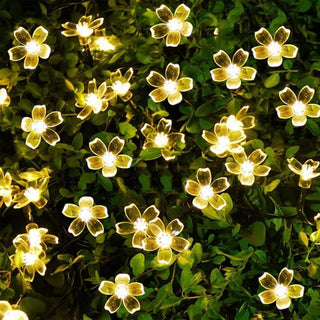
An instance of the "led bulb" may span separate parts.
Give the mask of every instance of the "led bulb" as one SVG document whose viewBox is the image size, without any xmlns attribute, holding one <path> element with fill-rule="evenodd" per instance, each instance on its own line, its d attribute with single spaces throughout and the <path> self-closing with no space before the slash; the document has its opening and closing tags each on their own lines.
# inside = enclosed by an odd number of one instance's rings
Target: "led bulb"
<svg viewBox="0 0 320 320">
<path fill-rule="evenodd" d="M 295 101 L 292 106 L 293 110 L 295 114 L 295 115 L 300 116 L 298 115 L 303 115 L 305 114 L 306 106 L 305 104 L 300 101 Z"/>
<path fill-rule="evenodd" d="M 272 41 L 268 46 L 268 48 L 267 46 L 270 55 L 273 56 L 279 56 L 281 51 L 281 46 L 278 42 Z"/>
<path fill-rule="evenodd" d="M 93 108 L 94 112 L 97 113 L 101 110 L 102 104 L 102 100 L 98 98 L 96 94 L 92 93 L 90 93 L 86 96 L 85 100 L 85 104 Z"/>
<path fill-rule="evenodd" d="M 123 300 L 124 299 L 128 296 L 128 290 L 126 285 L 122 284 L 118 284 L 115 290 L 115 294 L 118 298 Z"/>
<path fill-rule="evenodd" d="M 1 90 L 0 88 L 0 105 L 3 105 L 6 101 L 8 97 L 8 95 L 6 89 L 2 88 Z"/>
<path fill-rule="evenodd" d="M 220 154 L 224 153 L 227 149 L 228 150 L 230 143 L 230 138 L 229 140 L 228 136 L 222 136 L 220 137 L 219 137 L 214 149 L 215 151 L 215 153 Z"/>
<path fill-rule="evenodd" d="M 177 92 L 177 85 L 176 81 L 170 80 L 166 80 L 164 83 L 163 87 L 165 91 L 169 94 L 173 94 Z"/>
<path fill-rule="evenodd" d="M 274 291 L 278 298 L 283 298 L 287 297 L 288 289 L 287 287 L 282 284 L 277 284 L 274 290 Z"/>
<path fill-rule="evenodd" d="M 154 143 L 155 143 L 157 147 L 162 148 L 166 146 L 167 146 L 169 139 L 168 140 L 168 135 L 162 132 L 159 133 L 158 132 L 154 139 Z"/>
<path fill-rule="evenodd" d="M 30 40 L 32 41 L 27 42 L 25 46 L 25 48 L 28 54 L 38 54 L 40 50 L 40 45 L 34 40 Z"/>
<path fill-rule="evenodd" d="M 312 165 L 304 164 L 303 163 L 301 171 L 301 175 L 303 180 L 308 180 L 314 178 L 314 173 L 313 175 L 314 167 Z"/>
<path fill-rule="evenodd" d="M 171 235 L 165 232 L 160 232 L 156 239 L 159 246 L 159 247 L 164 248 L 169 248 L 172 242 L 172 238 Z"/>
<path fill-rule="evenodd" d="M 93 29 L 88 27 L 88 25 L 85 21 L 84 23 L 80 23 L 76 25 L 76 27 L 78 34 L 82 37 L 88 37 L 93 33 Z"/>
<path fill-rule="evenodd" d="M 37 257 L 39 256 L 34 253 L 28 252 L 23 254 L 23 262 L 26 266 L 30 266 L 35 264 L 35 261 L 39 258 Z"/>
<path fill-rule="evenodd" d="M 243 126 L 243 123 L 241 121 L 237 120 L 235 116 L 234 115 L 230 115 L 227 120 L 226 123 L 227 127 L 231 130 L 236 131 L 241 130 Z"/>
<path fill-rule="evenodd" d="M 111 167 L 115 165 L 116 158 L 116 154 L 115 156 L 112 152 L 108 152 L 108 150 L 103 156 L 102 158 L 104 163 L 107 167 Z"/>
<path fill-rule="evenodd" d="M 86 207 L 82 207 L 80 210 L 79 215 L 80 219 L 84 222 L 88 223 L 92 218 L 92 213 L 90 209 L 91 208 Z"/>
<path fill-rule="evenodd" d="M 24 192 L 25 197 L 29 200 L 29 201 L 34 202 L 38 201 L 40 197 L 40 190 L 38 189 L 36 189 L 32 187 L 28 187 Z"/>
<path fill-rule="evenodd" d="M 117 94 L 122 96 L 126 94 L 130 88 L 130 83 L 128 82 L 122 83 L 119 79 L 112 84 L 112 88 Z"/>
<path fill-rule="evenodd" d="M 24 312 L 20 310 L 8 310 L 8 311 L 4 313 L 2 320 L 28 320 L 28 318 Z"/>
<path fill-rule="evenodd" d="M 38 246 L 41 244 L 41 236 L 38 230 L 34 229 L 30 229 L 28 233 L 28 239 L 31 247 Z"/>
<path fill-rule="evenodd" d="M 46 131 L 47 127 L 47 125 L 44 121 L 40 120 L 36 121 L 35 120 L 32 124 L 32 131 L 36 132 L 37 134 L 41 134 Z"/>
<path fill-rule="evenodd" d="M 200 197 L 205 200 L 209 200 L 214 195 L 213 188 L 209 185 L 204 185 L 206 186 L 202 186 L 199 193 Z"/>
<path fill-rule="evenodd" d="M 241 70 L 240 69 L 238 66 L 232 63 L 227 67 L 227 69 L 226 70 L 229 78 L 234 79 L 238 78 Z"/>
<path fill-rule="evenodd" d="M 254 165 L 251 161 L 247 160 L 245 161 L 241 164 L 241 172 L 244 176 L 248 176 L 252 174 L 253 174 Z"/>
<path fill-rule="evenodd" d="M 134 222 L 134 226 L 135 230 L 145 232 L 148 226 L 147 223 L 144 218 L 136 218 L 138 219 Z"/>
<path fill-rule="evenodd" d="M 100 51 L 113 51 L 115 48 L 115 46 L 110 43 L 107 39 L 103 37 L 99 37 L 99 38 L 95 40 L 95 44 L 96 44 Z"/>
<path fill-rule="evenodd" d="M 181 30 L 182 28 L 182 23 L 179 19 L 175 18 L 174 18 L 170 20 L 169 20 L 167 24 L 167 28 L 168 27 L 170 31 L 176 32 Z"/>
</svg>

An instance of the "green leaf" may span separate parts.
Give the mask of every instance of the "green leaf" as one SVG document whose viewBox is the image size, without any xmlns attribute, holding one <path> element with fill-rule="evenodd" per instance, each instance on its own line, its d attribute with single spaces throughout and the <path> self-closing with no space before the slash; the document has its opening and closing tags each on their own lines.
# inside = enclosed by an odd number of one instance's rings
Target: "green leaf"
<svg viewBox="0 0 320 320">
<path fill-rule="evenodd" d="M 212 113 L 213 113 L 214 109 L 213 111 L 212 102 L 210 101 L 199 106 L 195 111 L 194 115 L 197 117 L 205 117 Z"/>
<path fill-rule="evenodd" d="M 309 118 L 308 118 L 306 126 L 308 129 L 312 134 L 313 135 L 317 137 L 319 136 L 320 132 L 318 124 L 313 120 Z"/>
<path fill-rule="evenodd" d="M 125 139 L 129 139 L 134 137 L 136 135 L 137 129 L 132 125 L 128 122 L 123 122 L 119 123 L 119 128 L 120 132 L 124 137 Z"/>
<path fill-rule="evenodd" d="M 196 264 L 200 263 L 202 258 L 203 252 L 202 245 L 199 243 L 195 243 L 192 248 L 191 251 L 193 253 L 195 260 L 194 264 Z"/>
<path fill-rule="evenodd" d="M 248 243 L 253 245 L 256 246 L 262 246 L 264 243 L 265 242 L 266 230 L 264 223 L 259 221 L 260 222 L 255 222 L 250 225 L 243 233 L 242 231 L 242 236 Z"/>
<path fill-rule="evenodd" d="M 181 252 L 177 260 L 178 265 L 181 269 L 188 268 L 190 269 L 193 265 L 195 260 L 194 254 L 189 250 L 185 250 Z"/>
<path fill-rule="evenodd" d="M 163 187 L 163 191 L 164 193 L 168 193 L 168 192 L 172 191 L 172 182 L 173 178 L 171 173 L 168 171 L 166 171 L 165 174 L 161 175 L 160 180 Z"/>
<path fill-rule="evenodd" d="M 161 157 L 161 150 L 158 148 L 148 148 L 146 149 L 141 151 L 139 155 L 139 158 L 145 160 L 153 160 L 158 158 Z"/>
<path fill-rule="evenodd" d="M 299 151 L 300 147 L 298 146 L 293 146 L 289 148 L 288 148 L 285 155 L 287 157 L 285 158 L 290 158 L 292 157 Z"/>
<path fill-rule="evenodd" d="M 264 82 L 264 86 L 267 88 L 271 88 L 274 87 L 279 84 L 280 80 L 280 77 L 278 73 L 274 73 L 268 77 Z"/>
<path fill-rule="evenodd" d="M 26 298 L 22 298 L 20 304 L 20 309 L 26 313 L 29 317 L 31 319 L 36 315 L 42 314 L 46 312 L 46 304 L 40 300 L 35 298 L 29 297 L 24 297 Z"/>
<path fill-rule="evenodd" d="M 140 316 L 139 314 L 138 320 L 153 320 L 151 316 L 152 315 L 146 314 L 141 314 Z"/>
<path fill-rule="evenodd" d="M 312 2 L 308 0 L 299 0 L 297 4 L 297 11 L 303 13 L 307 12 L 312 6 Z"/>
<path fill-rule="evenodd" d="M 161 305 L 160 309 L 164 309 L 171 308 L 171 307 L 179 305 L 183 299 L 184 298 L 173 296 L 168 298 L 161 304 Z"/>
<path fill-rule="evenodd" d="M 141 253 L 137 253 L 130 261 L 130 266 L 132 269 L 135 276 L 139 275 L 143 273 L 145 269 L 145 258 L 144 254 Z"/>
</svg>

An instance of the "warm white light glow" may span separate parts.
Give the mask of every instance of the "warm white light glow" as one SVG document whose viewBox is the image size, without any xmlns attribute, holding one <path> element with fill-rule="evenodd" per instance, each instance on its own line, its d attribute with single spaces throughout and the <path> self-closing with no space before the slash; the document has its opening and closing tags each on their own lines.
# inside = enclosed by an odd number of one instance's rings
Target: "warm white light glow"
<svg viewBox="0 0 320 320">
<path fill-rule="evenodd" d="M 281 46 L 278 42 L 272 41 L 268 46 L 268 48 L 267 46 L 270 55 L 273 56 L 279 56 L 281 51 Z"/>
<path fill-rule="evenodd" d="M 37 134 L 41 134 L 46 131 L 47 127 L 47 125 L 44 121 L 40 120 L 36 121 L 35 120 L 32 124 L 32 131 L 36 132 Z"/>
<path fill-rule="evenodd" d="M 160 232 L 156 239 L 159 246 L 159 247 L 164 248 L 169 248 L 172 242 L 172 236 L 169 234 L 165 232 Z"/>
<path fill-rule="evenodd" d="M 299 116 L 299 115 L 303 115 L 305 114 L 306 106 L 305 104 L 300 101 L 295 101 L 292 106 L 294 113 Z"/>
<path fill-rule="evenodd" d="M 40 50 L 40 45 L 34 40 L 30 40 L 32 41 L 27 42 L 25 46 L 25 48 L 28 54 L 38 54 Z"/>
<path fill-rule="evenodd" d="M 248 176 L 252 174 L 253 174 L 254 165 L 251 161 L 247 160 L 245 161 L 241 164 L 241 173 L 246 176 Z"/>
<path fill-rule="evenodd" d="M 99 112 L 101 110 L 102 104 L 102 100 L 98 98 L 96 94 L 92 93 L 90 93 L 86 96 L 85 100 L 85 104 L 93 108 L 95 110 L 93 111 Z"/>
<path fill-rule="evenodd" d="M 87 223 L 88 222 L 92 219 L 92 214 L 90 208 L 86 207 L 82 207 L 79 212 L 79 216 L 82 221 Z"/>
<path fill-rule="evenodd" d="M 229 78 L 235 79 L 239 77 L 240 69 L 238 66 L 232 63 L 227 67 L 227 69 L 226 70 Z"/>
<path fill-rule="evenodd" d="M 282 284 L 277 284 L 274 290 L 274 291 L 278 298 L 283 298 L 287 297 L 288 289 L 288 287 L 287 287 Z"/>
<path fill-rule="evenodd" d="M 28 252 L 23 254 L 23 263 L 27 266 L 34 265 L 36 260 L 38 259 L 38 256 L 37 255 L 33 253 Z"/>
<path fill-rule="evenodd" d="M 76 27 L 78 34 L 82 37 L 88 37 L 93 33 L 93 29 L 88 27 L 88 25 L 85 21 L 84 23 L 80 23 L 76 25 Z"/>
<path fill-rule="evenodd" d="M 108 167 L 114 166 L 116 159 L 116 154 L 115 156 L 112 152 L 108 152 L 108 150 L 103 156 L 102 158 L 105 165 Z"/>
<path fill-rule="evenodd" d="M 224 153 L 228 148 L 230 144 L 230 139 L 226 136 L 223 136 L 219 137 L 215 147 L 215 149 L 214 147 L 215 153 L 220 154 Z"/>
<path fill-rule="evenodd" d="M 115 48 L 115 46 L 110 43 L 107 39 L 103 37 L 99 37 L 99 38 L 95 40 L 95 43 L 98 47 L 100 51 L 113 51 Z"/>
<path fill-rule="evenodd" d="M 4 104 L 4 103 L 8 96 L 7 93 L 6 89 L 2 88 L 1 90 L 0 88 L 0 105 Z"/>
<path fill-rule="evenodd" d="M 41 236 L 38 230 L 36 229 L 30 229 L 28 233 L 28 239 L 31 247 L 38 246 L 41 244 Z"/>
<path fill-rule="evenodd" d="M 0 197 L 5 197 L 10 195 L 12 191 L 11 190 L 10 188 L 0 187 Z"/>
<path fill-rule="evenodd" d="M 313 175 L 314 167 L 312 165 L 304 164 L 302 166 L 301 173 L 302 179 L 306 180 L 310 180 L 310 179 L 314 178 L 314 173 Z"/>
<path fill-rule="evenodd" d="M 115 295 L 120 299 L 125 299 L 128 295 L 128 290 L 126 285 L 122 284 L 118 284 L 115 290 Z"/>
<path fill-rule="evenodd" d="M 28 320 L 28 318 L 24 312 L 19 310 L 9 310 L 4 313 L 2 320 Z"/>
<path fill-rule="evenodd" d="M 202 199 L 208 200 L 212 197 L 213 197 L 214 194 L 213 189 L 210 185 L 206 185 L 201 187 L 200 192 L 199 194 Z"/>
<path fill-rule="evenodd" d="M 170 80 L 166 80 L 164 83 L 163 87 L 165 91 L 169 94 L 173 94 L 177 92 L 177 85 L 176 81 Z"/>
<path fill-rule="evenodd" d="M 121 95 L 125 95 L 128 91 L 130 88 L 130 83 L 128 82 L 123 83 L 119 79 L 112 84 L 112 88 L 117 94 Z"/>
<path fill-rule="evenodd" d="M 148 226 L 148 225 L 144 218 L 137 218 L 137 219 L 134 223 L 134 228 L 138 231 L 142 231 L 142 232 L 146 231 L 146 230 Z"/>
<path fill-rule="evenodd" d="M 169 20 L 167 24 L 167 28 L 168 27 L 170 31 L 175 31 L 173 32 L 180 31 L 182 28 L 182 24 L 180 20 L 176 18 L 172 18 L 174 19 Z"/>
<path fill-rule="evenodd" d="M 220 29 L 216 28 L 214 30 L 214 35 L 217 36 L 219 35 L 219 30 Z"/>
<path fill-rule="evenodd" d="M 38 189 L 36 189 L 32 187 L 28 187 L 24 192 L 25 197 L 29 200 L 29 201 L 34 202 L 38 201 L 40 197 L 40 190 Z"/>
<path fill-rule="evenodd" d="M 234 115 L 230 115 L 227 120 L 226 123 L 227 127 L 231 130 L 236 131 L 241 130 L 243 126 L 243 123 L 241 121 L 237 120 L 235 116 Z"/>
<path fill-rule="evenodd" d="M 161 148 L 165 147 L 168 143 L 168 135 L 162 132 L 161 132 L 157 133 L 157 134 L 154 139 L 154 143 L 155 143 L 157 147 Z"/>
</svg>

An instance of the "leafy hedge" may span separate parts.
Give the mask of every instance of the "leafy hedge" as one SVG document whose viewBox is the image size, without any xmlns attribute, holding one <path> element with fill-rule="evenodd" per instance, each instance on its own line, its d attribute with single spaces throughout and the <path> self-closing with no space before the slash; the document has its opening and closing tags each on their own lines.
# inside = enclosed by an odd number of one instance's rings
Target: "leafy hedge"
<svg viewBox="0 0 320 320">
<path fill-rule="evenodd" d="M 316 0 L 285 1 L 247 0 L 221 1 L 188 0 L 185 4 L 191 8 L 190 20 L 194 32 L 176 48 L 166 47 L 164 40 L 152 39 L 149 28 L 160 22 L 154 11 L 163 3 L 159 1 L 120 0 L 75 2 L 49 0 L 33 1 L 15 1 L 1 0 L 0 5 L 0 68 L 0 85 L 8 90 L 12 103 L 0 111 L 0 167 L 19 181 L 19 175 L 32 167 L 37 171 L 50 167 L 48 204 L 41 210 L 32 205 L 19 209 L 1 207 L 0 230 L 0 299 L 16 303 L 32 319 L 139 319 L 237 319 L 320 319 L 320 267 L 319 248 L 308 238 L 316 229 L 312 219 L 320 209 L 320 180 L 314 179 L 311 188 L 305 190 L 298 187 L 298 177 L 287 167 L 287 158 L 295 157 L 302 162 L 310 158 L 319 160 L 319 119 L 308 119 L 306 126 L 294 128 L 289 120 L 278 119 L 275 108 L 281 104 L 278 92 L 287 86 L 298 92 L 305 84 L 315 89 L 314 104 L 319 100 L 320 45 L 318 34 L 320 3 Z M 209 145 L 201 136 L 203 130 L 211 130 L 222 116 L 234 114 L 244 105 L 250 105 L 249 114 L 256 118 L 256 126 L 248 131 L 245 149 L 251 151 L 260 148 L 269 155 L 265 164 L 272 168 L 267 178 L 260 178 L 250 187 L 241 185 L 236 176 L 229 174 L 225 168 L 226 159 L 217 157 L 208 151 Z M 190 248 L 175 255 L 176 259 L 167 267 L 155 263 L 155 253 L 131 247 L 131 237 L 123 237 L 116 233 L 115 224 L 125 220 L 124 207 L 134 202 L 141 210 L 153 204 L 159 209 L 161 219 L 168 222 L 177 218 L 184 224 L 183 236 L 190 241 Z M 8 258 L 16 252 L 12 240 L 32 221 L 59 237 L 59 244 L 50 246 L 45 277 L 36 275 L 34 282 L 26 282 Z M 78 119 L 75 103 L 87 89 L 88 82 L 94 78 L 100 84 L 119 68 L 124 72 L 132 67 L 134 71 L 130 89 L 134 96 L 127 102 L 119 100 L 99 114 L 93 114 L 84 121 Z M 77 38 L 67 38 L 61 35 L 61 25 L 67 21 L 77 22 L 82 15 L 103 16 L 107 34 L 116 36 L 121 44 L 114 53 L 101 55 L 96 61 L 87 49 L 82 49 Z M 231 185 L 224 196 L 228 206 L 217 213 L 203 212 L 192 206 L 192 198 L 184 190 L 186 179 L 195 180 L 197 169 L 209 167 L 214 178 L 226 176 Z M 47 42 L 52 50 L 49 60 L 41 60 L 36 70 L 24 70 L 22 62 L 10 62 L 7 51 L 13 46 L 13 31 L 22 26 L 31 32 L 40 25 L 49 31 Z M 250 49 L 257 44 L 253 34 L 263 26 L 272 34 L 282 24 L 291 30 L 290 42 L 299 48 L 297 59 L 286 59 L 280 68 L 270 68 L 265 61 L 254 60 Z M 275 275 L 285 266 L 294 270 L 294 282 L 305 286 L 304 298 L 294 300 L 290 308 L 280 311 L 273 305 L 263 305 L 257 294 L 262 291 L 258 279 L 265 271 Z M 182 76 L 193 78 L 193 89 L 183 94 L 183 101 L 175 107 L 166 103 L 154 103 L 148 95 L 152 89 L 145 79 L 152 70 L 162 73 L 169 62 L 180 64 Z M 121 306 L 115 317 L 103 308 L 108 297 L 97 291 L 102 280 L 113 280 L 118 273 L 129 273 L 133 280 L 144 284 L 145 294 L 139 298 L 141 310 L 131 315 Z M 116 136 L 125 139 L 124 153 L 134 158 L 131 169 L 119 170 L 115 177 L 109 179 L 87 167 L 86 159 L 92 155 L 88 143 L 98 137 L 106 143 Z M 217 67 L 211 57 L 221 49 L 231 56 L 239 47 L 251 53 L 246 64 L 258 70 L 254 81 L 243 83 L 239 90 L 228 90 L 224 83 L 212 82 L 210 70 Z M 35 151 L 25 145 L 26 134 L 21 128 L 22 117 L 30 116 L 34 105 L 46 105 L 49 111 L 61 111 L 64 121 L 57 129 L 61 142 L 51 147 L 43 141 Z M 61 213 L 66 203 L 77 203 L 82 196 L 92 196 L 96 202 L 108 208 L 109 217 L 102 220 L 105 232 L 95 238 L 87 230 L 76 238 L 68 232 L 70 220 Z M 157 149 L 143 150 L 144 137 L 140 131 L 145 123 L 156 124 L 163 117 L 172 119 L 173 131 L 185 133 L 186 144 L 177 150 L 175 160 L 165 161 Z M 173 10 L 179 5 L 178 1 L 168 0 L 166 5 Z"/>
</svg>

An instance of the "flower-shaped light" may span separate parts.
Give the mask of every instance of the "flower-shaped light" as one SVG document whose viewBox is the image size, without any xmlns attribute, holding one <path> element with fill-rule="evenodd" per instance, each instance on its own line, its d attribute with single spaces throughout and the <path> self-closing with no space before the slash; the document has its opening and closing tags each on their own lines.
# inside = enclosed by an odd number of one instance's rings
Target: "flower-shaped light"
<svg viewBox="0 0 320 320">
<path fill-rule="evenodd" d="M 4 173 L 1 167 L 0 169 L 0 209 L 3 203 L 8 207 L 11 205 L 14 194 L 16 194 L 19 190 L 19 186 L 15 185 L 12 185 L 12 178 L 10 173 L 8 172 L 7 171 L 4 175 Z"/>
<path fill-rule="evenodd" d="M 283 119 L 287 119 L 292 118 L 292 122 L 293 126 L 301 126 L 306 125 L 307 117 L 318 118 L 320 115 L 320 105 L 316 104 L 309 104 L 314 94 L 314 90 L 308 86 L 304 86 L 300 91 L 297 98 L 295 94 L 291 89 L 287 87 L 278 93 L 280 98 L 286 105 L 278 106 L 276 109 L 279 118 Z"/>
<path fill-rule="evenodd" d="M 88 16 L 82 16 L 79 20 L 77 24 L 71 22 L 67 22 L 63 24 L 62 23 L 62 27 L 67 29 L 61 32 L 64 36 L 69 37 L 78 36 L 80 44 L 80 45 L 84 46 L 89 44 L 91 40 L 91 35 L 93 34 L 94 30 L 98 28 L 103 24 L 104 18 L 99 18 L 92 21 L 92 15 Z"/>
<path fill-rule="evenodd" d="M 79 206 L 69 203 L 64 205 L 62 212 L 64 215 L 70 218 L 74 218 L 73 222 L 72 222 L 67 230 L 75 236 L 80 235 L 86 226 L 91 234 L 95 237 L 104 232 L 104 227 L 102 223 L 97 219 L 103 219 L 108 217 L 107 207 L 100 205 L 94 205 L 94 199 L 88 196 L 84 196 L 79 199 Z"/>
<path fill-rule="evenodd" d="M 11 101 L 9 96 L 5 88 L 1 88 L 0 91 L 0 107 L 5 107 L 10 105 L 10 101 Z"/>
<path fill-rule="evenodd" d="M 133 95 L 131 91 L 129 90 L 131 86 L 130 82 L 129 82 L 133 74 L 133 68 L 129 68 L 123 76 L 121 70 L 119 69 L 115 72 L 111 72 L 110 77 L 111 86 L 107 86 L 106 95 L 106 99 L 109 100 L 113 100 L 112 103 L 116 103 L 118 95 L 122 100 L 122 101 L 126 102 L 131 99 L 132 95 Z"/>
<path fill-rule="evenodd" d="M 170 133 L 172 125 L 172 121 L 169 119 L 162 118 L 158 123 L 156 128 L 155 128 L 148 124 L 144 124 L 141 130 L 142 134 L 146 137 L 146 141 L 144 142 L 143 149 L 146 149 L 150 147 L 155 148 L 159 148 L 164 159 L 168 161 L 174 159 L 175 159 L 174 150 L 175 145 L 179 140 L 181 143 L 185 143 L 185 138 L 184 134 L 180 133 Z"/>
<path fill-rule="evenodd" d="M 151 27 L 150 30 L 153 38 L 158 39 L 163 38 L 167 36 L 166 41 L 166 46 L 171 47 L 175 47 L 179 45 L 181 39 L 181 35 L 187 37 L 191 35 L 193 28 L 192 23 L 185 21 L 188 17 L 190 13 L 190 8 L 183 4 L 180 4 L 175 10 L 174 15 L 172 12 L 166 5 L 162 5 L 156 9 L 156 13 L 159 19 L 164 22 Z"/>
<path fill-rule="evenodd" d="M 21 45 L 12 48 L 8 50 L 9 56 L 11 61 L 17 61 L 21 60 L 25 57 L 24 64 L 24 69 L 35 69 L 39 62 L 39 57 L 46 60 L 49 56 L 51 51 L 49 45 L 43 43 L 46 39 L 48 34 L 47 30 L 41 26 L 38 26 L 34 31 L 31 37 L 28 31 L 22 27 L 19 27 L 14 33 L 15 38 Z"/>
<path fill-rule="evenodd" d="M 202 138 L 211 144 L 210 151 L 214 153 L 221 158 L 226 157 L 230 153 L 240 152 L 244 148 L 239 144 L 246 139 L 246 135 L 242 129 L 234 131 L 228 128 L 227 123 L 216 123 L 214 127 L 214 132 L 203 130 L 202 134 Z"/>
<path fill-rule="evenodd" d="M 309 188 L 311 187 L 312 179 L 319 176 L 320 172 L 318 168 L 320 163 L 319 161 L 315 161 L 311 159 L 309 159 L 303 164 L 301 164 L 298 160 L 293 157 L 289 159 L 287 159 L 289 168 L 296 174 L 299 175 L 299 186 L 302 188 Z"/>
<path fill-rule="evenodd" d="M 133 203 L 132 203 L 124 208 L 125 214 L 129 221 L 130 222 L 120 222 L 116 224 L 116 232 L 121 235 L 126 235 L 133 234 L 132 243 L 133 248 L 143 248 L 142 241 L 147 235 L 147 231 L 149 223 L 153 222 L 157 218 L 159 214 L 159 210 L 153 205 L 146 208 L 142 215 L 140 211 L 137 206 Z"/>
<path fill-rule="evenodd" d="M 253 116 L 247 116 L 246 114 L 249 108 L 249 106 L 245 106 L 240 109 L 236 115 L 231 115 L 222 117 L 220 121 L 220 123 L 225 123 L 228 129 L 232 131 L 246 130 L 249 129 L 253 128 L 255 125 L 255 117 Z"/>
<path fill-rule="evenodd" d="M 115 176 L 117 172 L 117 168 L 125 169 L 130 168 L 133 159 L 129 156 L 124 154 L 119 154 L 124 146 L 125 141 L 117 136 L 110 141 L 107 149 L 105 144 L 99 138 L 95 138 L 94 140 L 89 143 L 89 149 L 96 155 L 89 157 L 86 159 L 88 167 L 93 170 L 98 170 L 102 168 L 102 172 L 103 176 L 107 177 L 111 177 Z"/>
<path fill-rule="evenodd" d="M 94 79 L 88 82 L 88 93 L 85 95 L 84 104 L 80 104 L 76 103 L 76 107 L 83 108 L 77 116 L 79 119 L 83 120 L 87 118 L 92 112 L 96 114 L 107 109 L 108 105 L 108 101 L 105 98 L 106 91 L 107 87 L 105 82 L 103 82 L 97 89 L 96 80 Z"/>
<path fill-rule="evenodd" d="M 172 249 L 179 252 L 180 252 L 189 248 L 190 244 L 186 239 L 176 236 L 181 233 L 184 227 L 183 223 L 181 223 L 179 219 L 174 219 L 165 227 L 161 219 L 156 219 L 154 222 L 150 223 L 147 232 L 149 236 L 142 241 L 143 249 L 147 251 L 151 251 L 158 250 L 157 259 L 158 263 L 163 264 L 169 264 L 172 257 Z"/>
<path fill-rule="evenodd" d="M 182 100 L 182 96 L 181 92 L 190 91 L 193 87 L 193 79 L 191 78 L 185 77 L 178 79 L 180 72 L 180 65 L 176 64 L 169 63 L 166 68 L 164 78 L 159 72 L 151 71 L 146 79 L 149 84 L 157 88 L 152 91 L 149 95 L 153 101 L 157 103 L 162 101 L 168 99 L 169 104 L 174 105 L 180 103 Z"/>
<path fill-rule="evenodd" d="M 106 295 L 112 295 L 107 301 L 104 307 L 107 310 L 111 313 L 115 313 L 120 307 L 122 303 L 128 312 L 132 314 L 140 309 L 140 303 L 135 296 L 140 296 L 144 294 L 144 288 L 143 284 L 136 282 L 130 282 L 130 276 L 127 274 L 118 274 L 115 278 L 115 283 L 108 281 L 102 281 L 99 287 L 100 292 Z"/>
<path fill-rule="evenodd" d="M 41 180 L 37 180 L 28 182 L 24 190 L 20 190 L 20 192 L 16 193 L 13 199 L 13 202 L 15 202 L 14 209 L 18 209 L 26 206 L 32 203 L 39 209 L 43 208 L 46 204 L 48 200 L 47 201 L 46 197 L 42 194 L 47 193 L 48 181 L 48 179 L 45 179 Z"/>
<path fill-rule="evenodd" d="M 215 209 L 219 210 L 223 209 L 226 205 L 225 199 L 218 194 L 226 190 L 230 185 L 226 177 L 222 177 L 218 178 L 213 181 L 212 180 L 211 172 L 209 168 L 198 168 L 196 176 L 198 182 L 191 180 L 187 180 L 185 187 L 186 192 L 195 197 L 193 200 L 193 205 L 199 209 L 203 209 L 210 205 Z"/>
<path fill-rule="evenodd" d="M 265 165 L 260 164 L 265 160 L 267 156 L 261 149 L 257 149 L 251 153 L 248 157 L 244 151 L 237 153 L 231 154 L 236 162 L 227 162 L 225 165 L 228 171 L 233 174 L 238 175 L 238 179 L 239 179 L 242 185 L 252 186 L 255 180 L 255 176 L 266 176 L 270 173 L 271 168 Z"/>
<path fill-rule="evenodd" d="M 210 71 L 213 80 L 219 82 L 226 81 L 226 85 L 228 89 L 238 89 L 241 84 L 241 80 L 246 80 L 250 81 L 254 80 L 257 72 L 254 68 L 250 67 L 243 67 L 247 60 L 249 55 L 249 53 L 241 48 L 235 52 L 232 61 L 226 52 L 222 50 L 213 55 L 213 61 L 221 68 L 217 68 Z"/>
<path fill-rule="evenodd" d="M 4 300 L 3 300 L 1 301 L 0 302 L 0 319 L 3 320 L 29 320 L 29 319 L 25 312 L 16 309 L 12 307 L 8 301 Z"/>
<path fill-rule="evenodd" d="M 104 29 L 99 29 L 94 31 L 94 36 L 92 36 L 92 40 L 89 45 L 91 51 L 97 51 L 110 52 L 114 51 L 116 47 L 114 42 L 112 41 L 111 40 L 112 36 L 107 36 L 106 33 L 106 29 L 102 28 Z"/>
<path fill-rule="evenodd" d="M 252 48 L 254 58 L 259 59 L 259 60 L 268 58 L 267 62 L 270 67 L 277 67 L 281 65 L 283 60 L 283 57 L 288 58 L 295 58 L 299 49 L 295 46 L 290 44 L 284 44 L 288 39 L 290 35 L 290 30 L 285 28 L 284 26 L 280 26 L 276 31 L 273 38 L 269 32 L 265 28 L 261 28 L 259 31 L 255 32 L 255 37 L 257 41 L 262 45 Z"/>
<path fill-rule="evenodd" d="M 314 218 L 316 224 L 316 228 L 318 230 L 316 231 L 312 233 L 311 232 L 310 239 L 311 241 L 316 243 L 318 246 L 320 243 L 320 213 L 318 213 Z"/>
<path fill-rule="evenodd" d="M 26 145 L 35 150 L 40 144 L 42 137 L 49 145 L 53 146 L 61 140 L 59 136 L 54 130 L 50 129 L 62 123 L 63 119 L 61 115 L 61 112 L 57 111 L 50 112 L 47 116 L 46 113 L 46 105 L 34 105 L 32 112 L 32 118 L 28 117 L 23 117 L 21 123 L 21 127 L 24 131 L 29 133 L 26 140 Z"/>
<path fill-rule="evenodd" d="M 291 302 L 291 298 L 299 298 L 303 296 L 304 292 L 304 287 L 298 284 L 290 285 L 291 281 L 292 282 L 294 271 L 286 268 L 283 268 L 280 272 L 278 277 L 278 281 L 269 273 L 265 272 L 259 279 L 260 285 L 269 290 L 264 291 L 259 294 L 260 301 L 264 304 L 270 304 L 276 301 L 276 305 L 279 310 L 285 309 L 290 307 Z"/>
</svg>

